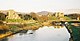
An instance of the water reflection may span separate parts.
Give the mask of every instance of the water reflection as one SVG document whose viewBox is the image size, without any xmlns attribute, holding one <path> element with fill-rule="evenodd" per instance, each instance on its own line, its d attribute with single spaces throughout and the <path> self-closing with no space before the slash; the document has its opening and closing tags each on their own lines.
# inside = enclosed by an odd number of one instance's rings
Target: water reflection
<svg viewBox="0 0 80 41">
<path fill-rule="evenodd" d="M 33 34 L 29 34 L 32 32 L 28 31 L 28 33 L 22 35 L 18 34 L 17 33 L 14 37 L 10 38 L 9 37 L 9 41 L 69 41 L 70 35 L 65 27 L 58 29 L 51 26 L 52 27 L 48 27 L 46 26 L 44 27 L 39 29 L 33 32 Z"/>
</svg>

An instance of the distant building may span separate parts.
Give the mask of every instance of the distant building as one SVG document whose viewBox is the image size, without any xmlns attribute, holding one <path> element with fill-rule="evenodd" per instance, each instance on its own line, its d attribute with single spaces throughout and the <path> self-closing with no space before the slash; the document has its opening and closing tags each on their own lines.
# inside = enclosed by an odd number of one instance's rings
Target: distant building
<svg viewBox="0 0 80 41">
<path fill-rule="evenodd" d="M 60 12 L 55 12 L 54 16 L 57 17 L 64 17 L 64 14 Z"/>
<path fill-rule="evenodd" d="M 8 14 L 7 19 L 21 19 L 17 13 L 13 10 L 7 10 Z"/>
<path fill-rule="evenodd" d="M 0 10 L 0 13 L 8 16 L 5 17 L 8 19 L 21 19 L 18 15 L 14 10 Z M 2 16 L 1 15 L 1 17 L 2 17 Z"/>
</svg>

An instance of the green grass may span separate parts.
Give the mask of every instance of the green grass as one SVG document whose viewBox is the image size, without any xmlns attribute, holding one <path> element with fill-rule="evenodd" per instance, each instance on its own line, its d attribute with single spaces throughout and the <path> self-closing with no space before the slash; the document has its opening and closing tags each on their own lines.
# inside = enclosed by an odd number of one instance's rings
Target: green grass
<svg viewBox="0 0 80 41">
<path fill-rule="evenodd" d="M 68 20 L 72 20 L 72 19 L 66 16 L 62 18 L 64 18 L 64 19 Z"/>
<path fill-rule="evenodd" d="M 58 18 L 54 16 L 50 16 L 49 19 L 50 20 L 58 20 Z"/>
<path fill-rule="evenodd" d="M 6 19 L 7 22 L 22 22 L 24 20 L 20 19 Z"/>
</svg>

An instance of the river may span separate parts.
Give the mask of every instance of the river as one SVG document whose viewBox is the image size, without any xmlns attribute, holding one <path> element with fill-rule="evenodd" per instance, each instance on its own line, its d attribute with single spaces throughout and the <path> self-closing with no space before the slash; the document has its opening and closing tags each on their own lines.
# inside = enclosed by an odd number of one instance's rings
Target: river
<svg viewBox="0 0 80 41">
<path fill-rule="evenodd" d="M 28 33 L 21 35 L 19 33 L 15 35 L 14 36 L 9 38 L 9 41 L 69 41 L 70 35 L 66 28 L 65 27 L 61 28 L 55 28 L 51 26 L 52 27 L 43 26 L 45 27 L 40 28 L 37 30 L 32 33 L 34 34 L 28 34 L 32 31 L 28 31 Z"/>
</svg>

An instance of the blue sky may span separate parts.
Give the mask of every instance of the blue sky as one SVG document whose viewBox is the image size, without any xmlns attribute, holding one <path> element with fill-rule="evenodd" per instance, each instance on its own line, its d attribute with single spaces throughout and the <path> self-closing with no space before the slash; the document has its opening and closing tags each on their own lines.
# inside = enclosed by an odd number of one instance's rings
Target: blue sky
<svg viewBox="0 0 80 41">
<path fill-rule="evenodd" d="M 80 8 L 80 0 L 0 0 L 0 9 L 3 10 L 9 9 L 13 9 L 17 11 L 24 12 L 32 12 L 33 10 L 33 12 L 46 11 L 59 11 L 67 9 L 76 9 Z"/>
</svg>

